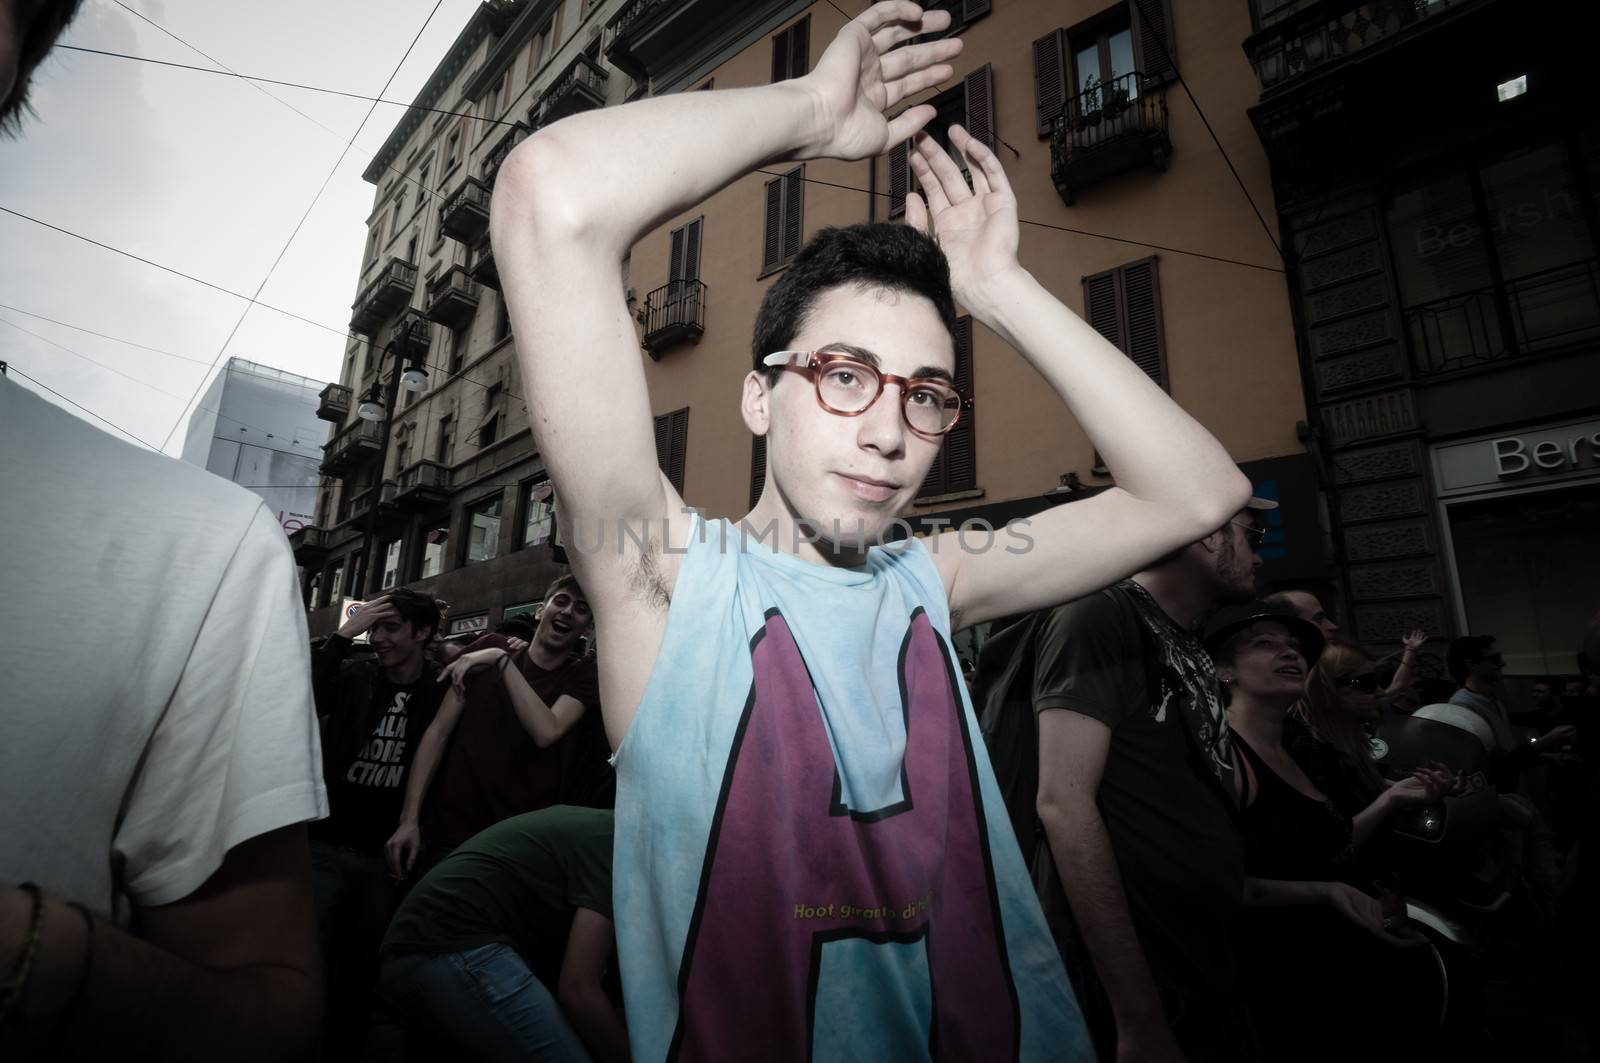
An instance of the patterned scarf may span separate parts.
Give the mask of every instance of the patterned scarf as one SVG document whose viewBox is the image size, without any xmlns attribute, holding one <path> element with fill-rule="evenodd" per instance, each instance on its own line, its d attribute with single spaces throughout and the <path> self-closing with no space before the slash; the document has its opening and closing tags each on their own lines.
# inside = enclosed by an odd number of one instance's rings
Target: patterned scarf
<svg viewBox="0 0 1600 1063">
<path fill-rule="evenodd" d="M 1213 663 L 1196 636 L 1176 626 L 1148 591 L 1133 580 L 1126 580 L 1116 586 L 1129 596 L 1159 655 L 1157 662 L 1161 689 L 1150 692 L 1153 717 L 1163 723 L 1169 711 L 1176 710 L 1192 741 L 1198 756 L 1232 801 L 1234 793 L 1234 756 Z"/>
</svg>

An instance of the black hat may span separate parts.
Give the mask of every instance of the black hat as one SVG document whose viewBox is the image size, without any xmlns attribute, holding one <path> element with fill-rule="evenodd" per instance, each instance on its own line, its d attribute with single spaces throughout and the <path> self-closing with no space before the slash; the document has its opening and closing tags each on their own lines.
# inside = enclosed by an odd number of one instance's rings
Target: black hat
<svg viewBox="0 0 1600 1063">
<path fill-rule="evenodd" d="M 1314 666 L 1324 647 L 1326 640 L 1321 628 L 1291 612 L 1275 609 L 1258 601 L 1225 607 L 1218 611 L 1206 624 L 1203 642 L 1209 654 L 1215 657 L 1219 649 L 1237 632 L 1257 622 L 1278 623 L 1289 630 L 1299 642 L 1308 667 Z"/>
</svg>

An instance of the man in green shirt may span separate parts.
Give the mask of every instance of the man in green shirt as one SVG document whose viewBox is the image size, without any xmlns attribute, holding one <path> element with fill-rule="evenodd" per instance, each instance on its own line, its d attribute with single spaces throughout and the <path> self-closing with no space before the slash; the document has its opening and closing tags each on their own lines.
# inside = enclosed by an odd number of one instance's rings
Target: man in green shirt
<svg viewBox="0 0 1600 1063">
<path fill-rule="evenodd" d="M 408 895 L 390 925 L 382 947 L 380 994 L 405 1020 L 410 1034 L 430 1037 L 454 1058 L 477 1060 L 627 1060 L 628 1044 L 622 1019 L 601 986 L 613 948 L 611 870 L 613 815 L 610 810 L 558 806 L 506 819 L 469 839 L 433 868 Z"/>
</svg>

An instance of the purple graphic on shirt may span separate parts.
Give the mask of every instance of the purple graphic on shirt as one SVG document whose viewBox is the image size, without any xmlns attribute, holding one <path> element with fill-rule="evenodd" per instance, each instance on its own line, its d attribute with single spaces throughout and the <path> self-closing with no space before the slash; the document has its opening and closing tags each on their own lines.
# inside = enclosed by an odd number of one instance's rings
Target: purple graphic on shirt
<svg viewBox="0 0 1600 1063">
<path fill-rule="evenodd" d="M 900 657 L 900 685 L 907 718 L 901 801 L 882 809 L 844 809 L 834 759 L 805 663 L 783 617 L 774 609 L 752 646 L 753 686 L 730 753 L 679 977 L 680 1018 L 669 1057 L 681 1061 L 808 1060 L 823 945 L 843 938 L 924 943 L 932 992 L 928 1053 L 934 1060 L 1015 1059 L 1021 1015 L 1006 953 L 971 740 L 942 641 L 922 609 L 914 611 Z M 850 991 L 901 1000 L 903 991 L 864 980 Z"/>
</svg>

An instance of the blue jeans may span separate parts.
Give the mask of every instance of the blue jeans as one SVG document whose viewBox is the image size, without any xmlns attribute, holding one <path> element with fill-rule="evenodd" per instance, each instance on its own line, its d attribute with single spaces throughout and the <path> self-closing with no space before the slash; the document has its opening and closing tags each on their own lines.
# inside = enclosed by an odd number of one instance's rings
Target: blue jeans
<svg viewBox="0 0 1600 1063">
<path fill-rule="evenodd" d="M 589 1063 L 589 1056 L 548 989 L 536 977 L 513 948 L 497 944 L 455 953 L 401 955 L 383 961 L 378 993 L 391 1008 L 404 1017 L 409 1030 L 434 1038 L 455 1058 L 493 1063 L 533 1060 L 561 1063 Z"/>
</svg>

